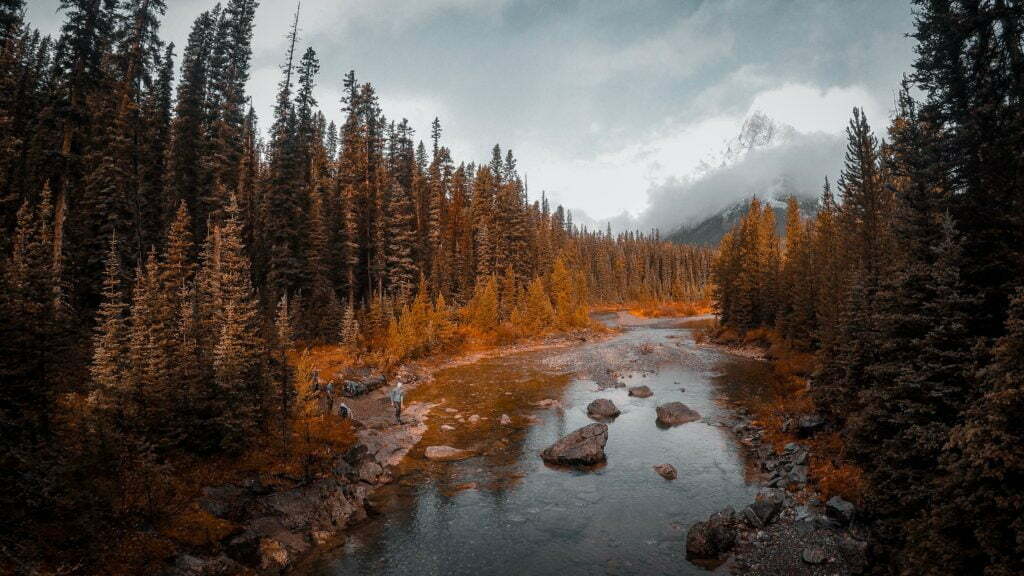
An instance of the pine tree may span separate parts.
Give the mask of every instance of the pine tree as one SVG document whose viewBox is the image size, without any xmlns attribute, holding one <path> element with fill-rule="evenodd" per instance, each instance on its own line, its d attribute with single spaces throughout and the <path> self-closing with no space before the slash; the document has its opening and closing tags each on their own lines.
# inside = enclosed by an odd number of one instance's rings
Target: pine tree
<svg viewBox="0 0 1024 576">
<path fill-rule="evenodd" d="M 1022 509 L 1021 487 L 1024 476 L 1024 463 L 1020 456 L 1019 444 L 1024 438 L 1018 416 L 1024 407 L 1022 386 L 1024 370 L 1021 363 L 1024 353 L 1024 291 L 1019 291 L 1011 306 L 1006 325 L 1006 334 L 998 340 L 993 352 L 994 362 L 978 374 L 986 392 L 964 410 L 964 419 L 950 434 L 943 458 L 942 473 L 933 479 L 938 485 L 932 506 L 923 510 L 913 528 L 906 564 L 915 565 L 922 574 L 972 573 L 1005 576 L 1020 573 L 1024 566 L 1021 561 Z"/>
<path fill-rule="evenodd" d="M 286 437 L 289 433 L 288 422 L 296 394 L 294 387 L 294 377 L 293 370 L 287 358 L 287 353 L 293 346 L 289 306 L 287 295 L 283 295 L 278 304 L 274 327 L 274 343 L 273 366 L 277 394 L 280 405 L 280 416 L 282 432 Z"/>
<path fill-rule="evenodd" d="M 305 154 L 300 136 L 300 122 L 292 98 L 295 48 L 299 14 L 297 10 L 289 38 L 289 48 L 274 110 L 274 123 L 271 130 L 269 180 L 260 209 L 260 226 L 259 251 L 267 260 L 265 268 L 259 272 L 267 277 L 267 287 L 274 298 L 286 292 L 294 293 L 305 287 L 304 274 L 306 261 L 304 232 L 307 215 L 304 202 L 307 167 L 302 164 Z"/>
<path fill-rule="evenodd" d="M 354 307 L 350 302 L 345 310 L 341 326 L 340 335 L 342 344 L 354 348 L 358 346 L 360 338 L 360 329 L 358 320 L 356 316 Z"/>
<path fill-rule="evenodd" d="M 193 235 L 196 239 L 205 237 L 209 204 L 207 199 L 212 198 L 213 186 L 205 159 L 210 145 L 206 137 L 210 132 L 208 123 L 209 117 L 206 107 L 209 84 L 209 60 L 213 49 L 216 22 L 210 12 L 203 12 L 193 24 L 183 56 L 181 78 L 178 85 L 170 148 L 168 154 L 166 203 L 165 210 L 168 222 L 172 214 L 183 201 L 193 218 Z"/>
<path fill-rule="evenodd" d="M 1024 17 L 1024 7 L 1014 2 L 953 2 L 946 0 L 914 0 L 918 8 L 913 36 L 918 42 L 912 79 L 926 96 L 921 111 L 922 120 L 935 127 L 939 136 L 937 160 L 948 174 L 956 228 L 963 236 L 963 279 L 969 292 L 981 295 L 971 316 L 972 331 L 985 338 L 997 338 L 1003 333 L 1009 303 L 1018 284 L 1022 258 L 1019 247 L 1024 243 L 1024 211 L 1020 191 L 1020 178 L 1024 161 L 1017 152 L 1024 143 L 1024 78 L 1021 73 L 1020 23 Z"/>
<path fill-rule="evenodd" d="M 118 403 L 126 385 L 127 331 L 126 311 L 127 307 L 122 286 L 122 274 L 117 235 L 113 234 L 110 240 L 110 247 L 107 257 L 103 289 L 103 300 L 97 315 L 97 323 L 93 340 L 93 359 L 90 371 L 96 389 L 93 397 L 98 406 L 112 406 Z"/>
<path fill-rule="evenodd" d="M 391 185 L 388 207 L 389 224 L 388 228 L 387 261 L 388 286 L 391 293 L 400 297 L 405 297 L 411 295 L 419 272 L 413 257 L 416 244 L 416 223 L 415 208 L 410 191 L 396 182 Z"/>
</svg>

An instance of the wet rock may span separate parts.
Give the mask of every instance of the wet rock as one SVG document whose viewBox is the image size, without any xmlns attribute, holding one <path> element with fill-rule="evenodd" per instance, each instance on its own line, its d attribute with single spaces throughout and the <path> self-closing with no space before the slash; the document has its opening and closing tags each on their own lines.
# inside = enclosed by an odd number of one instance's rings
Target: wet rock
<svg viewBox="0 0 1024 576">
<path fill-rule="evenodd" d="M 748 508 L 756 515 L 761 527 L 769 524 L 777 517 L 783 506 L 785 501 L 785 491 L 780 489 L 772 488 L 762 488 L 758 493 L 753 504 Z"/>
<path fill-rule="evenodd" d="M 562 404 L 560 401 L 553 399 L 545 399 L 535 403 L 535 405 L 539 407 L 544 408 L 562 409 Z"/>
<path fill-rule="evenodd" d="M 812 435 L 823 427 L 825 423 L 824 417 L 815 414 L 800 417 L 797 422 L 797 432 L 800 436 L 805 437 Z"/>
<path fill-rule="evenodd" d="M 824 549 L 819 546 L 809 546 L 804 548 L 801 554 L 802 561 L 812 565 L 816 565 L 824 563 L 827 557 Z"/>
<path fill-rule="evenodd" d="M 469 417 L 468 420 L 469 423 L 474 424 L 480 421 L 480 416 L 475 414 Z"/>
<path fill-rule="evenodd" d="M 686 544 L 687 558 L 700 559 L 711 559 L 716 558 L 732 549 L 736 542 L 735 513 L 732 508 L 727 508 L 711 516 L 708 520 L 696 523 L 688 531 Z"/>
<path fill-rule="evenodd" d="M 447 424 L 443 424 L 440 428 L 445 431 L 450 431 L 455 430 L 455 427 Z"/>
<path fill-rule="evenodd" d="M 600 423 L 594 423 L 579 429 L 560 439 L 554 444 L 541 452 L 541 456 L 544 461 L 552 464 L 573 465 L 591 465 L 601 463 L 607 459 L 604 450 L 608 437 L 608 426 Z"/>
<path fill-rule="evenodd" d="M 500 424 L 504 426 L 509 426 L 512 422 L 510 417 L 506 414 L 502 414 L 500 421 Z"/>
<path fill-rule="evenodd" d="M 660 405 L 656 408 L 657 416 L 657 424 L 664 426 L 675 426 L 698 420 L 701 418 L 700 414 L 680 402 L 671 402 L 669 403 Z"/>
<path fill-rule="evenodd" d="M 294 489 L 270 494 L 255 501 L 253 505 L 253 519 L 249 524 L 250 528 L 265 537 L 273 537 L 286 543 L 277 533 L 283 531 L 290 533 L 303 533 L 313 529 L 323 529 L 346 524 L 357 508 L 346 495 L 347 486 L 333 478 L 323 478 Z M 294 546 L 299 547 L 302 542 L 297 542 Z"/>
<path fill-rule="evenodd" d="M 459 449 L 448 446 L 431 446 L 426 448 L 425 455 L 428 460 L 437 461 L 458 461 L 467 459 L 473 457 L 475 453 L 468 450 Z"/>
<path fill-rule="evenodd" d="M 587 409 L 587 413 L 591 418 L 600 419 L 608 419 L 617 417 L 620 413 L 619 409 L 615 405 L 612 401 L 608 399 L 601 398 L 595 400 L 588 405 Z"/>
<path fill-rule="evenodd" d="M 651 390 L 648 386 L 642 385 L 643 386 L 628 387 L 628 395 L 634 397 L 643 398 L 647 398 L 653 396 L 653 392 Z"/>
<path fill-rule="evenodd" d="M 808 467 L 803 465 L 793 466 L 793 467 L 789 472 L 787 476 L 787 482 L 795 484 L 806 484 L 808 477 Z"/>
<path fill-rule="evenodd" d="M 660 475 L 667 480 L 675 480 L 677 477 L 677 470 L 671 465 L 666 463 L 654 466 L 653 469 Z"/>
<path fill-rule="evenodd" d="M 855 506 L 839 496 L 833 496 L 827 501 L 825 506 L 826 510 L 826 516 L 842 525 L 847 525 L 852 521 L 855 511 Z"/>
<path fill-rule="evenodd" d="M 754 528 L 764 528 L 764 523 L 751 504 L 742 510 L 741 515 L 748 525 Z"/>
</svg>

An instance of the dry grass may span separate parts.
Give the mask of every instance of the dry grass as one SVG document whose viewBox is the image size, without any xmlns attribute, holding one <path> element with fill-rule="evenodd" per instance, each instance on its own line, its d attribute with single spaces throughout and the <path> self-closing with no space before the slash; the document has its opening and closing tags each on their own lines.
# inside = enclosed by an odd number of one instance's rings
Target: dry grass
<svg viewBox="0 0 1024 576">
<path fill-rule="evenodd" d="M 693 302 L 659 301 L 640 301 L 626 307 L 633 315 L 645 318 L 677 317 L 705 315 L 712 313 L 712 304 L 708 301 Z"/>
<path fill-rule="evenodd" d="M 810 466 L 812 475 L 816 480 L 823 497 L 827 499 L 836 495 L 840 496 L 858 505 L 861 505 L 866 483 L 862 471 L 857 467 L 845 461 L 845 446 L 841 436 L 837 432 L 827 434 L 820 434 L 811 439 L 812 455 Z"/>
<path fill-rule="evenodd" d="M 232 533 L 235 528 L 233 523 L 216 517 L 201 508 L 196 503 L 192 503 L 184 512 L 171 517 L 166 526 L 161 531 L 163 535 L 188 546 L 204 548 L 215 544 Z"/>
<path fill-rule="evenodd" d="M 736 346 L 757 346 L 767 349 L 773 369 L 785 383 L 780 395 L 762 404 L 747 406 L 754 418 L 754 423 L 764 428 L 764 439 L 778 451 L 789 442 L 797 442 L 808 446 L 812 455 L 810 461 L 810 476 L 825 499 L 837 495 L 857 504 L 861 503 L 865 486 L 862 470 L 846 461 L 844 439 L 836 432 L 818 434 L 810 438 L 798 438 L 794 432 L 784 430 L 786 420 L 795 421 L 802 416 L 816 413 L 815 406 L 807 391 L 807 379 L 816 366 L 813 353 L 793 348 L 773 331 L 766 329 L 751 330 L 741 335 L 732 329 L 722 328 L 709 336 L 717 343 Z"/>
</svg>

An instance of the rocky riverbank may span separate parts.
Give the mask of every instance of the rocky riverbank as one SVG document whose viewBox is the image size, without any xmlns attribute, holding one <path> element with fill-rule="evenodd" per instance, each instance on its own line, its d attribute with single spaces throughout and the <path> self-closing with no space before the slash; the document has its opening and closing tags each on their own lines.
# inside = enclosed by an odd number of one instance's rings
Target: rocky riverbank
<svg viewBox="0 0 1024 576">
<path fill-rule="evenodd" d="M 413 404 L 408 407 L 400 424 L 380 418 L 369 421 L 358 433 L 358 442 L 348 451 L 335 457 L 331 474 L 305 481 L 295 479 L 270 487 L 255 476 L 240 483 L 205 488 L 198 505 L 207 513 L 234 526 L 233 530 L 206 554 L 181 553 L 171 567 L 163 573 L 167 576 L 199 576 L 233 574 L 278 574 L 319 545 L 332 540 L 348 526 L 365 519 L 372 511 L 367 499 L 374 489 L 392 480 L 391 470 L 419 440 L 426 428 L 423 420 L 433 406 L 428 404 Z"/>
<path fill-rule="evenodd" d="M 854 505 L 839 497 L 833 497 L 824 502 L 808 477 L 809 448 L 797 442 L 788 443 L 780 451 L 763 441 L 764 430 L 757 425 L 745 409 L 737 407 L 731 427 L 739 443 L 746 447 L 757 468 L 762 487 L 753 503 L 738 511 L 728 508 L 689 528 L 687 539 L 687 554 L 693 560 L 713 563 L 726 562 L 732 573 L 753 576 L 766 576 L 782 574 L 798 576 L 843 576 L 863 573 L 867 560 L 866 533 L 858 523 Z M 796 424 L 804 435 L 813 433 L 818 423 L 813 417 Z"/>
<path fill-rule="evenodd" d="M 225 536 L 214 543 L 179 552 L 163 576 L 203 576 L 245 574 L 281 574 L 309 556 L 319 546 L 336 540 L 347 528 L 364 520 L 374 512 L 368 498 L 375 490 L 393 480 L 392 471 L 427 431 L 426 418 L 435 405 L 430 403 L 412 403 L 407 406 L 398 424 L 390 410 L 384 388 L 358 398 L 346 399 L 357 423 L 357 441 L 351 449 L 334 457 L 330 473 L 314 479 L 274 478 L 272 483 L 256 475 L 236 483 L 204 488 L 198 506 L 228 529 Z M 491 355 L 518 353 L 573 345 L 598 337 L 596 332 L 579 331 L 450 358 L 434 359 L 405 366 L 396 373 L 410 391 L 430 379 L 437 370 L 474 362 Z"/>
</svg>

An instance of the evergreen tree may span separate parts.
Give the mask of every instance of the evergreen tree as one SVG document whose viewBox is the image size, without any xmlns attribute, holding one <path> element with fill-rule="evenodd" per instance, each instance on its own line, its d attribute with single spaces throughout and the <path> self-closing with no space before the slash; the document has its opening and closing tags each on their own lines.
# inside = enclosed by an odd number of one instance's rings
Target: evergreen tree
<svg viewBox="0 0 1024 576">
<path fill-rule="evenodd" d="M 209 149 L 209 117 L 206 110 L 209 82 L 209 62 L 214 43 L 216 22 L 210 12 L 204 12 L 193 23 L 183 57 L 181 78 L 178 84 L 174 118 L 171 130 L 171 142 L 168 154 L 167 183 L 165 214 L 167 221 L 183 201 L 193 218 L 193 235 L 196 239 L 205 237 L 209 210 L 209 200 L 213 193 L 213 186 L 205 159 Z"/>
<path fill-rule="evenodd" d="M 94 398 L 98 405 L 107 406 L 119 403 L 127 377 L 125 362 L 128 350 L 126 312 L 127 307 L 122 286 L 122 271 L 116 233 L 111 236 L 104 278 L 103 301 L 99 309 L 93 343 L 93 360 L 90 370 L 96 390 Z"/>
</svg>

